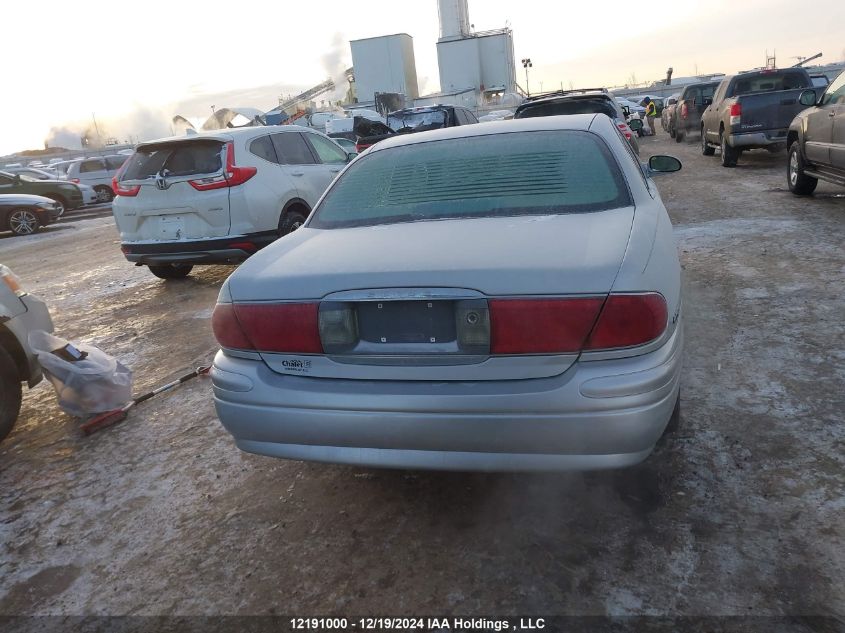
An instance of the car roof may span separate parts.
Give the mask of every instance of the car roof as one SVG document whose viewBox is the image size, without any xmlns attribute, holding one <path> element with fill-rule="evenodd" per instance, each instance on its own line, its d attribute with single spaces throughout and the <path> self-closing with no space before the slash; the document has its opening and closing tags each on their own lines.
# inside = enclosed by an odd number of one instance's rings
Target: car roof
<svg viewBox="0 0 845 633">
<path fill-rule="evenodd" d="M 572 115 L 527 118 L 487 122 L 483 124 L 465 125 L 409 134 L 397 135 L 384 140 L 373 146 L 367 151 L 379 151 L 386 149 L 432 141 L 493 135 L 500 133 L 567 130 L 580 131 L 588 131 L 596 118 L 601 117 L 610 118 L 603 114 L 578 114 Z"/>
<path fill-rule="evenodd" d="M 563 101 L 584 100 L 590 100 L 600 98 L 614 103 L 614 97 L 608 93 L 597 91 L 590 91 L 586 92 L 581 92 L 573 94 L 564 94 L 552 95 L 526 101 L 520 105 L 517 110 L 540 104 L 559 102 Z"/>
<path fill-rule="evenodd" d="M 272 133 L 285 132 L 305 132 L 324 135 L 317 130 L 303 126 L 294 124 L 290 125 L 256 126 L 250 126 L 239 128 L 230 128 L 225 130 L 203 131 L 185 135 L 168 137 L 142 142 L 137 145 L 136 150 L 144 147 L 163 143 L 188 142 L 199 140 L 216 140 L 224 143 L 243 137 L 250 138 Z"/>
</svg>

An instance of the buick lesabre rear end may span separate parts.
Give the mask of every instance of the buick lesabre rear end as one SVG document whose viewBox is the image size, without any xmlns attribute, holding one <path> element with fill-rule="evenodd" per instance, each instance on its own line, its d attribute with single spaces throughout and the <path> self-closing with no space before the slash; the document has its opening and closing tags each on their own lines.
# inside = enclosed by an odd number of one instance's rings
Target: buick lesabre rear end
<svg viewBox="0 0 845 633">
<path fill-rule="evenodd" d="M 358 158 L 334 181 L 303 227 L 251 257 L 224 283 L 213 317 L 214 333 L 221 346 L 211 371 L 218 417 L 243 451 L 284 458 L 382 467 L 494 471 L 595 469 L 631 466 L 646 458 L 678 411 L 682 332 L 680 268 L 669 219 L 653 182 L 606 115 L 581 115 L 529 119 L 434 131 L 387 140 Z"/>
</svg>

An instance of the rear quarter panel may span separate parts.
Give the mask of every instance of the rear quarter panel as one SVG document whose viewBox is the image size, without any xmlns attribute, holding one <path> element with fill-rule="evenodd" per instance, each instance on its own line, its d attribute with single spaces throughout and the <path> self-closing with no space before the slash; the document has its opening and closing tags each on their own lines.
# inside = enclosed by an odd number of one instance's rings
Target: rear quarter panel
<svg viewBox="0 0 845 633">
<path fill-rule="evenodd" d="M 648 179 L 648 187 L 637 166 L 619 151 L 624 150 L 619 139 L 607 135 L 606 139 L 619 159 L 620 165 L 628 183 L 636 208 L 634 215 L 628 244 L 620 267 L 613 285 L 613 293 L 656 291 L 665 296 L 671 327 L 673 316 L 679 312 L 681 305 L 681 269 L 671 223 L 656 184 L 652 179 Z"/>
<path fill-rule="evenodd" d="M 288 201 L 299 196 L 292 177 L 287 173 L 289 167 L 270 162 L 253 154 L 243 146 L 237 150 L 238 163 L 256 167 L 257 171 L 256 175 L 244 184 L 229 190 L 230 199 L 231 227 L 230 234 L 235 235 L 244 235 L 257 232 L 277 230 L 282 210 Z"/>
</svg>

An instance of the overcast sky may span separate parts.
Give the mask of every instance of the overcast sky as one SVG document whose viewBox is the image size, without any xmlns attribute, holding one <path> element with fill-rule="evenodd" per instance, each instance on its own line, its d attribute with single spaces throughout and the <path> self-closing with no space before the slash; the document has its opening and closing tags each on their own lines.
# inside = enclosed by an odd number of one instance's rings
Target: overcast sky
<svg viewBox="0 0 845 633">
<path fill-rule="evenodd" d="M 5 0 L 3 7 L 3 97 L 0 101 L 0 154 L 42 146 L 52 127 L 66 126 L 72 131 L 96 118 L 116 134 L 146 134 L 176 113 L 205 119 L 212 105 L 274 107 L 280 93 L 288 94 L 321 82 L 335 67 L 352 64 L 347 40 L 403 32 L 413 35 L 421 91 L 435 91 L 439 86 L 435 44 L 439 34 L 436 0 L 391 1 L 331 0 L 309 3 L 256 0 L 244 2 L 138 0 L 124 3 L 111 0 Z M 530 77 L 531 91 L 570 85 L 621 85 L 634 75 L 638 81 L 661 79 L 672 65 L 676 76 L 731 71 L 764 65 L 766 51 L 776 51 L 779 66 L 795 64 L 793 57 L 824 52 L 823 63 L 845 58 L 845 0 L 816 0 L 807 4 L 791 0 L 678 0 L 668 3 L 604 0 L 600 2 L 552 2 L 537 0 L 469 0 L 470 21 L 478 31 L 509 25 L 514 31 L 516 58 L 531 57 L 534 65 Z M 518 64 L 518 77 L 524 85 L 524 73 Z"/>
</svg>

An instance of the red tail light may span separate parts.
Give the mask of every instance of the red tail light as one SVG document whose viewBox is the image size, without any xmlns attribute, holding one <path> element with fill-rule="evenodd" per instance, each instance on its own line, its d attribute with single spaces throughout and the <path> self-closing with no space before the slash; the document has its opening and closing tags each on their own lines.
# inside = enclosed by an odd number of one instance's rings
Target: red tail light
<svg viewBox="0 0 845 633">
<path fill-rule="evenodd" d="M 79 178 L 71 178 L 70 181 L 75 184 L 79 184 L 81 182 Z"/>
<path fill-rule="evenodd" d="M 126 159 L 117 171 L 112 179 L 112 189 L 115 195 L 129 197 L 137 196 L 140 190 L 140 185 L 130 186 L 125 186 L 120 183 L 120 179 L 126 170 L 130 160 Z"/>
<path fill-rule="evenodd" d="M 681 106 L 681 116 L 683 119 L 687 119 L 689 110 L 688 106 L 686 102 L 684 102 Z"/>
<path fill-rule="evenodd" d="M 235 150 L 233 142 L 229 141 L 226 145 L 226 164 L 224 174 L 211 177 L 188 181 L 191 186 L 197 190 L 203 191 L 237 186 L 247 181 L 257 173 L 257 168 L 238 166 L 235 163 Z"/>
<path fill-rule="evenodd" d="M 363 152 L 367 145 L 365 145 L 360 143 L 356 143 L 356 151 L 359 153 Z"/>
<path fill-rule="evenodd" d="M 581 350 L 595 322 L 604 299 L 596 296 L 595 298 L 550 299 L 507 299 L 491 300 L 489 304 L 491 324 L 491 354 L 565 353 L 576 353 Z"/>
<path fill-rule="evenodd" d="M 212 317 L 212 326 L 215 337 L 220 345 L 225 348 L 287 353 L 322 354 L 323 350 L 319 335 L 318 312 L 319 303 L 295 303 L 293 304 L 217 304 Z"/>
<path fill-rule="evenodd" d="M 630 129 L 626 123 L 618 123 L 618 127 L 623 134 L 625 135 L 626 139 L 631 139 L 632 137 L 632 133 Z"/>
<path fill-rule="evenodd" d="M 658 338 L 667 326 L 667 309 L 665 299 L 658 293 L 629 294 L 610 295 L 606 300 L 602 297 L 559 299 L 499 299 L 489 301 L 491 325 L 491 354 L 505 354 L 579 353 L 583 350 L 615 349 L 642 345 Z"/>
<path fill-rule="evenodd" d="M 730 125 L 739 125 L 741 121 L 741 103 L 733 103 L 730 108 Z"/>
<path fill-rule="evenodd" d="M 591 350 L 619 348 L 641 345 L 657 339 L 667 327 L 667 307 L 664 297 L 658 293 L 609 295 L 584 350 Z"/>
</svg>

